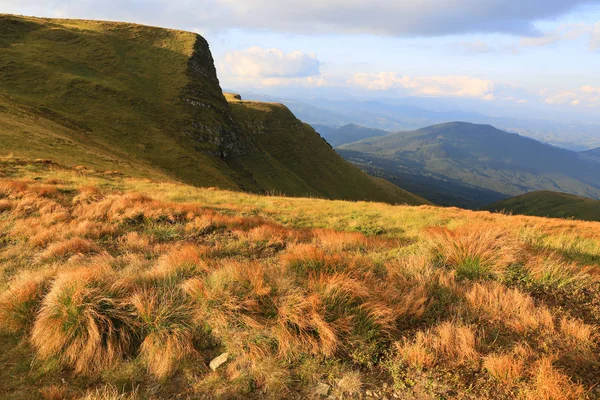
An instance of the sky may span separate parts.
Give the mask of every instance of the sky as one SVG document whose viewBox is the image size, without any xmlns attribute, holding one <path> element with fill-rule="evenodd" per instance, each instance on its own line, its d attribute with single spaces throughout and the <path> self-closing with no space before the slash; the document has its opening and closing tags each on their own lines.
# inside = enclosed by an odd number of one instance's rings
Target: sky
<svg viewBox="0 0 600 400">
<path fill-rule="evenodd" d="M 43 0 L 0 0 L 0 12 L 35 16 L 100 19 L 135 22 L 197 32 L 210 42 L 222 87 L 233 90 L 302 99 L 314 97 L 369 99 L 402 99 L 439 110 L 456 109 L 479 112 L 495 116 L 526 116 L 553 119 L 600 121 L 600 0 L 379 0 Z"/>
</svg>

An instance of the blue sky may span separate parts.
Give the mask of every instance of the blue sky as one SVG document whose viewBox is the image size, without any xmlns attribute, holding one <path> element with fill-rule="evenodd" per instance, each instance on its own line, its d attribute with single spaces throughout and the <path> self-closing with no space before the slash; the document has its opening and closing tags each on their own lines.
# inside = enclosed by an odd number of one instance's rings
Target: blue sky
<svg viewBox="0 0 600 400">
<path fill-rule="evenodd" d="M 598 120 L 600 112 L 600 0 L 456 0 L 452 2 L 437 0 L 320 0 L 109 0 L 103 1 L 81 0 L 10 1 L 0 0 L 0 12 L 40 16 L 122 20 L 195 31 L 209 39 L 223 88 L 307 99 L 313 96 L 334 97 L 419 99 L 434 108 L 454 108 L 500 115 L 524 115 L 551 118 Z"/>
</svg>

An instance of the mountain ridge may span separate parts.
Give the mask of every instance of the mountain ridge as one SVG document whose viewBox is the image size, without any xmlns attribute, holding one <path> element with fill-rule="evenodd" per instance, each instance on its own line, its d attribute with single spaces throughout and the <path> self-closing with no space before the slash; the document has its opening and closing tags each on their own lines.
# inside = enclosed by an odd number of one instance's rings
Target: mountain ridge
<svg viewBox="0 0 600 400">
<path fill-rule="evenodd" d="M 484 209 L 493 212 L 507 212 L 512 214 L 556 218 L 565 218 L 590 221 L 600 221 L 600 200 L 591 199 L 564 193 L 545 191 L 538 191 L 525 194 L 500 201 L 485 207 Z"/>
<path fill-rule="evenodd" d="M 68 165 L 80 165 L 99 170 L 117 170 L 133 176 L 162 180 L 171 179 L 199 186 L 243 190 L 261 193 L 273 191 L 292 196 L 306 196 L 401 203 L 406 201 L 421 204 L 427 202 L 391 185 L 380 182 L 347 163 L 327 146 L 314 132 L 304 132 L 305 127 L 281 131 L 280 146 L 286 146 L 298 134 L 303 134 L 319 150 L 310 152 L 298 145 L 296 151 L 311 168 L 298 169 L 287 159 L 275 160 L 256 139 L 255 133 L 245 125 L 244 112 L 234 113 L 221 88 L 208 41 L 194 33 L 133 24 L 98 21 L 49 19 L 0 15 L 0 153 L 32 159 L 44 158 Z M 335 179 L 329 174 L 327 189 L 319 183 L 319 164 L 344 173 Z M 295 117 L 283 112 L 283 120 L 269 125 L 272 130 L 287 123 L 297 126 Z M 317 159 L 319 153 L 325 160 Z"/>
<path fill-rule="evenodd" d="M 367 139 L 355 143 L 339 146 L 338 151 L 342 156 L 372 173 L 375 169 L 389 180 L 438 204 L 462 206 L 476 208 L 513 196 L 536 190 L 548 190 L 569 192 L 585 197 L 600 198 L 600 165 L 572 151 L 552 146 L 518 134 L 502 131 L 490 125 L 481 125 L 462 122 L 453 122 L 424 128 L 414 131 L 397 133 L 382 137 Z M 434 188 L 438 184 L 441 189 L 436 193 Z"/>
</svg>

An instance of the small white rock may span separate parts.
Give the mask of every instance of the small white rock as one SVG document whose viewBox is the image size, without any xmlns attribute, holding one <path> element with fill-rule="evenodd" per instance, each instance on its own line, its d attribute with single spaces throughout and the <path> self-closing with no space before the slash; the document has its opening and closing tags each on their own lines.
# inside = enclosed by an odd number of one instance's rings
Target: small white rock
<svg viewBox="0 0 600 400">
<path fill-rule="evenodd" d="M 329 385 L 322 383 L 318 383 L 315 392 L 316 394 L 325 397 L 329 395 L 330 387 Z"/>
<path fill-rule="evenodd" d="M 217 357 L 210 361 L 210 362 L 209 366 L 212 371 L 215 371 L 228 360 L 229 354 L 227 353 L 223 353 Z"/>
</svg>

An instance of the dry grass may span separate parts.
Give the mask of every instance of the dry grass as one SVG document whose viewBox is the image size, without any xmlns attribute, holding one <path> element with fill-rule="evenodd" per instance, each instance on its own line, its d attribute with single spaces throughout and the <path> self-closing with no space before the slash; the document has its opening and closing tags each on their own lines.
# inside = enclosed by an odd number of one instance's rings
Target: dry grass
<svg viewBox="0 0 600 400">
<path fill-rule="evenodd" d="M 194 330 L 192 324 L 193 309 L 190 300 L 179 288 L 148 288 L 133 295 L 129 300 L 135 309 L 135 314 L 141 326 L 143 338 L 140 348 L 140 353 L 146 362 L 151 373 L 158 378 L 164 378 L 172 374 L 176 371 L 178 363 L 194 352 L 193 342 L 194 338 Z"/>
<path fill-rule="evenodd" d="M 88 391 L 85 395 L 76 400 L 137 400 L 139 397 L 137 391 L 126 393 L 121 392 L 115 387 L 110 385 L 106 385 L 100 388 Z"/>
<path fill-rule="evenodd" d="M 124 302 L 129 289 L 117 281 L 113 272 L 104 268 L 83 268 L 58 275 L 44 301 L 32 329 L 31 340 L 41 358 L 57 357 L 63 363 L 73 368 L 75 372 L 83 374 L 95 373 L 111 366 L 129 354 L 132 341 L 130 326 L 133 323 L 130 310 Z"/>
<path fill-rule="evenodd" d="M 536 306 L 532 298 L 516 289 L 509 289 L 499 283 L 493 282 L 488 283 L 476 283 L 466 294 L 466 298 L 475 313 L 484 314 L 487 319 L 501 323 L 518 332 L 523 333 L 540 328 L 553 331 L 554 327 L 554 323 L 552 315 L 546 307 L 540 306 Z"/>
<path fill-rule="evenodd" d="M 521 256 L 521 249 L 519 244 L 508 231 L 489 224 L 474 224 L 454 230 L 443 228 L 431 228 L 428 232 L 433 249 L 443 265 L 456 269 L 458 276 L 470 279 L 479 279 L 503 273 L 505 269 L 518 261 Z"/>
<path fill-rule="evenodd" d="M 27 333 L 35 320 L 37 312 L 44 297 L 48 291 L 52 278 L 53 273 L 41 271 L 43 272 L 27 272 L 18 277 L 11 285 L 10 289 L 0 294 L 0 329 L 5 332 L 16 334 L 17 333 Z"/>
<path fill-rule="evenodd" d="M 585 391 L 582 386 L 575 384 L 565 375 L 556 369 L 553 365 L 553 357 L 548 356 L 541 359 L 535 364 L 531 371 L 533 378 L 533 383 L 527 394 L 527 398 L 531 400 L 574 400 L 584 398 Z"/>
<path fill-rule="evenodd" d="M 230 398 L 288 398 L 325 381 L 332 387 L 332 394 L 344 399 L 359 395 L 363 387 L 391 378 L 411 396 L 418 397 L 424 384 L 438 397 L 449 396 L 442 387 L 484 398 L 489 392 L 511 398 L 578 398 L 594 387 L 599 356 L 599 291 L 595 246 L 600 244 L 596 224 L 502 216 L 451 209 L 390 207 L 381 205 L 253 196 L 161 185 L 163 200 L 115 189 L 132 185 L 148 189 L 150 184 L 113 177 L 103 182 L 85 177 L 84 188 L 72 190 L 80 175 L 59 176 L 52 186 L 0 180 L 0 227 L 0 323 L 3 331 L 32 345 L 32 356 L 12 376 L 70 376 L 60 390 L 83 394 L 83 374 L 94 386 L 113 381 L 116 369 L 121 371 L 117 387 L 141 383 L 142 397 L 207 396 Z M 129 396 L 110 386 L 88 392 L 88 398 L 119 399 Z M 216 373 L 208 372 L 208 361 L 226 351 L 231 357 Z M 198 200 L 188 203 L 166 201 L 167 193 L 178 198 Z M 376 236 L 356 232 L 375 232 L 379 226 L 388 234 Z"/>
<path fill-rule="evenodd" d="M 508 386 L 514 385 L 518 380 L 523 379 L 525 370 L 525 361 L 512 354 L 499 354 L 497 355 L 492 355 L 486 356 L 483 360 L 483 366 L 490 375 L 504 384 Z"/>
<path fill-rule="evenodd" d="M 95 245 L 92 241 L 80 238 L 81 237 L 73 237 L 73 238 L 63 241 L 51 244 L 46 250 L 41 253 L 40 257 L 44 259 L 49 259 L 59 257 L 64 257 L 79 254 L 87 254 L 97 252 L 99 251 L 99 247 Z"/>
</svg>

